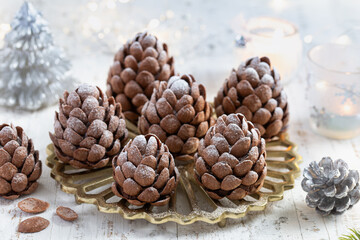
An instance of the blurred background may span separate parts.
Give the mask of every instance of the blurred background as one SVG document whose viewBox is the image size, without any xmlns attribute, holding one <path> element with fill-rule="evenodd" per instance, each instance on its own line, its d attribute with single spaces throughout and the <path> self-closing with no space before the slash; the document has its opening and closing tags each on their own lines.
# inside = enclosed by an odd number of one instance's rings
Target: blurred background
<svg viewBox="0 0 360 240">
<path fill-rule="evenodd" d="M 188 0 L 178 1 L 159 0 L 155 1 L 143 0 L 81 0 L 77 1 L 65 0 L 35 0 L 31 1 L 49 23 L 56 45 L 63 47 L 73 66 L 73 71 L 76 78 L 83 82 L 92 82 L 104 87 L 108 69 L 112 61 L 115 52 L 127 39 L 131 38 L 138 32 L 146 30 L 168 44 L 170 52 L 175 58 L 176 71 L 182 73 L 192 73 L 197 80 L 205 84 L 208 88 L 208 96 L 213 97 L 224 79 L 228 76 L 232 68 L 236 68 L 244 55 L 235 42 L 236 37 L 245 31 L 247 21 L 253 17 L 266 16 L 281 18 L 292 22 L 298 30 L 304 53 L 313 45 L 329 41 L 353 26 L 360 25 L 360 2 L 356 0 L 339 1 L 331 0 L 298 0 L 288 1 L 284 0 L 242 1 L 207 1 L 203 0 L 193 1 Z M 10 22 L 22 4 L 23 0 L 1 0 L 0 19 L 0 47 L 3 43 L 4 36 L 10 29 Z M 303 61 L 295 62 L 299 67 L 301 75 Z"/>
<path fill-rule="evenodd" d="M 132 39 L 136 33 L 146 31 L 157 36 L 161 41 L 168 44 L 170 54 L 175 58 L 175 72 L 181 74 L 191 74 L 207 88 L 207 100 L 212 102 L 218 90 L 233 68 L 237 68 L 242 61 L 257 55 L 270 57 L 272 64 L 279 71 L 287 92 L 292 110 L 292 121 L 306 122 L 306 126 L 325 136 L 333 138 L 350 138 L 360 135 L 360 55 L 356 54 L 360 51 L 360 2 L 356 0 L 339 1 L 335 0 L 292 0 L 225 1 L 185 0 L 178 1 L 160 0 L 81 0 L 77 1 L 63 0 L 33 0 L 31 2 L 49 24 L 56 46 L 63 48 L 67 58 L 72 63 L 71 74 L 79 81 L 98 85 L 105 90 L 107 74 L 115 53 L 128 39 Z M 11 21 L 22 4 L 22 0 L 0 1 L 0 47 L 4 46 L 5 35 L 11 30 Z"/>
</svg>

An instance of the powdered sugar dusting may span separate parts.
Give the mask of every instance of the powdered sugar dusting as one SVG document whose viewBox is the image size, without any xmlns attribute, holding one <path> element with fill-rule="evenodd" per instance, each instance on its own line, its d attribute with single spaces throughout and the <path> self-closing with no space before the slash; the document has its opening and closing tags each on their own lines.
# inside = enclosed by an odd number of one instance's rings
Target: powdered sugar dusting
<svg viewBox="0 0 360 240">
<path fill-rule="evenodd" d="M 83 102 L 82 109 L 88 117 L 89 113 L 90 115 L 91 110 L 99 106 L 99 104 L 98 100 L 94 97 L 90 96 L 91 97 L 87 97 Z"/>
<path fill-rule="evenodd" d="M 99 90 L 94 86 L 87 84 L 81 84 L 77 90 L 77 92 L 81 98 L 82 102 L 83 101 L 89 96 L 94 96 L 95 98 L 99 98 Z"/>
<path fill-rule="evenodd" d="M 147 144 L 147 143 L 146 139 L 144 135 L 140 135 L 136 136 L 133 140 L 133 144 L 138 145 L 136 146 L 141 145 L 143 146 Z"/>
<path fill-rule="evenodd" d="M 23 183 L 21 182 L 25 181 L 26 176 L 25 175 L 21 173 L 16 173 L 18 174 L 15 174 L 11 181 L 12 181 L 13 184 Z"/>
<path fill-rule="evenodd" d="M 138 173 L 142 178 L 146 178 L 153 173 L 152 168 L 146 165 L 141 164 L 136 170 Z"/>
<path fill-rule="evenodd" d="M 207 154 L 212 155 L 212 156 L 220 154 L 218 152 L 218 151 L 214 145 L 210 145 L 206 147 L 205 150 Z"/>
<path fill-rule="evenodd" d="M 91 124 L 92 127 L 96 129 L 100 129 L 102 131 L 106 129 L 106 123 L 105 123 L 102 121 L 98 119 L 94 120 Z"/>
<path fill-rule="evenodd" d="M 219 144 L 223 143 L 224 140 L 225 139 L 217 134 L 215 134 L 212 138 L 212 145 L 213 143 L 216 147 L 217 144 Z"/>
<path fill-rule="evenodd" d="M 79 107 L 81 105 L 81 101 L 79 95 L 74 92 L 71 92 L 67 98 L 67 104 L 72 105 L 74 107 Z"/>
<path fill-rule="evenodd" d="M 107 127 L 106 123 L 100 120 L 97 119 L 93 121 L 89 127 L 87 133 L 88 136 L 91 136 L 95 138 L 99 138 L 106 129 Z"/>
<path fill-rule="evenodd" d="M 179 99 L 184 95 L 189 94 L 190 90 L 190 86 L 189 85 L 185 80 L 179 79 L 175 81 L 173 82 L 175 83 L 171 84 L 170 88 L 174 93 L 176 95 L 177 99 Z"/>
<path fill-rule="evenodd" d="M 141 153 L 142 154 L 146 153 L 145 152 L 145 150 L 147 143 L 146 139 L 143 135 L 139 135 L 135 137 L 132 142 L 133 145 L 137 146 Z"/>
<path fill-rule="evenodd" d="M 158 144 L 157 146 L 157 141 L 155 137 L 151 136 L 148 141 L 146 148 L 146 152 L 145 155 L 151 155 L 155 156 L 157 152 Z"/>
<path fill-rule="evenodd" d="M 17 135 L 15 131 L 10 127 L 9 126 L 5 126 L 5 127 L 1 129 L 0 134 L 0 141 L 1 145 L 5 145 L 8 141 L 12 140 L 16 140 L 17 139 Z"/>
<path fill-rule="evenodd" d="M 168 81 L 168 82 L 167 84 L 170 88 L 172 84 L 176 81 L 180 79 L 180 77 L 178 76 L 172 76 Z"/>
</svg>

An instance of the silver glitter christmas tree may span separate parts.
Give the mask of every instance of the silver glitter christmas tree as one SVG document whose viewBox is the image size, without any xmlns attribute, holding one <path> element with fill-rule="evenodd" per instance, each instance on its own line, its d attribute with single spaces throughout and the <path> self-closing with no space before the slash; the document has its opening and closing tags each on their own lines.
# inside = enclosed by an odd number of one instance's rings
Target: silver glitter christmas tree
<svg viewBox="0 0 360 240">
<path fill-rule="evenodd" d="M 31 3 L 25 2 L 21 7 L 11 24 L 11 31 L 6 35 L 4 47 L 0 51 L 0 104 L 5 106 L 17 108 L 21 109 L 34 110 L 53 104 L 57 101 L 65 89 L 70 90 L 74 89 L 74 79 L 69 76 L 70 62 L 64 58 L 64 54 L 62 50 L 54 46 L 53 40 L 47 23 L 39 12 L 35 9 Z"/>
</svg>

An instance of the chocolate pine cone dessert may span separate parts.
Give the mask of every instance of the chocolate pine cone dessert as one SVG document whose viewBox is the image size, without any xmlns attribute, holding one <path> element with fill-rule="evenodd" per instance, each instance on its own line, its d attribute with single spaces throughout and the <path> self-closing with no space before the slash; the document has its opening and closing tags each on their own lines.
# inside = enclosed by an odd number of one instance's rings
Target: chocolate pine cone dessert
<svg viewBox="0 0 360 240">
<path fill-rule="evenodd" d="M 204 139 L 201 140 L 198 152 L 195 156 L 195 178 L 212 199 L 220 199 L 226 197 L 232 200 L 239 200 L 250 194 L 257 192 L 263 185 L 267 172 L 265 144 L 265 140 L 261 138 L 259 130 L 253 126 L 251 122 L 247 121 L 243 114 L 237 114 L 223 115 L 217 119 L 216 124 L 209 129 Z"/>
<path fill-rule="evenodd" d="M 138 125 L 141 134 L 145 134 L 152 133 L 158 136 L 162 142 L 166 144 L 175 158 L 179 160 L 188 161 L 193 159 L 193 154 L 197 151 L 200 139 L 205 136 L 208 129 L 213 123 L 212 110 L 208 102 L 206 102 L 206 91 L 203 85 L 197 83 L 192 75 L 184 75 L 182 76 L 174 76 L 170 78 L 168 82 L 161 82 L 159 88 L 155 90 L 149 102 L 144 105 Z"/>
<path fill-rule="evenodd" d="M 131 204 L 139 206 L 143 205 L 147 203 L 157 206 L 166 205 L 169 201 L 176 188 L 179 178 L 179 173 L 175 165 L 174 159 L 167 146 L 161 142 L 157 136 L 149 134 L 147 135 L 138 135 L 132 140 L 130 140 L 118 156 L 114 158 L 112 162 L 113 170 L 113 176 L 115 180 L 112 186 L 113 193 L 118 196 L 125 199 Z"/>
<path fill-rule="evenodd" d="M 123 116 L 120 103 L 116 103 L 113 97 L 107 98 L 100 89 L 100 88 L 86 84 L 82 84 L 74 91 L 70 93 L 66 91 L 64 93 L 64 99 L 60 99 L 59 112 L 55 112 L 54 134 L 50 133 L 50 137 L 54 145 L 56 155 L 62 162 L 67 163 L 76 168 L 81 168 L 92 169 L 104 167 L 116 155 L 120 152 L 122 145 L 126 142 L 128 135 L 124 116 Z"/>
<path fill-rule="evenodd" d="M 170 77 L 174 75 L 174 59 L 168 55 L 168 48 L 166 44 L 159 41 L 156 37 L 146 33 L 138 33 L 135 38 L 123 45 L 115 55 L 113 64 L 110 68 L 107 80 L 107 97 L 113 96 L 117 102 L 121 103 L 125 117 L 136 124 L 143 106 L 150 98 L 154 88 L 158 87 L 160 81 L 167 81 Z"/>
<path fill-rule="evenodd" d="M 289 118 L 289 113 L 288 109 L 287 96 L 280 82 L 280 76 L 275 68 L 271 69 L 271 64 L 269 58 L 265 57 L 259 58 L 255 57 L 248 60 L 244 63 L 240 65 L 237 71 L 233 69 L 229 78 L 225 80 L 223 86 L 219 91 L 214 101 L 217 117 L 221 116 L 222 114 L 241 113 L 245 116 L 247 120 L 252 122 L 255 127 L 259 129 L 262 137 L 269 139 L 277 135 L 281 132 L 286 130 Z"/>
<path fill-rule="evenodd" d="M 38 182 L 37 181 L 41 175 L 42 171 L 42 163 L 39 159 L 39 152 L 34 149 L 33 140 L 29 139 L 21 127 L 10 126 L 7 124 L 2 124 L 0 127 L 0 197 L 8 199 L 15 199 L 24 194 L 30 194 L 35 191 L 38 186 Z"/>
</svg>

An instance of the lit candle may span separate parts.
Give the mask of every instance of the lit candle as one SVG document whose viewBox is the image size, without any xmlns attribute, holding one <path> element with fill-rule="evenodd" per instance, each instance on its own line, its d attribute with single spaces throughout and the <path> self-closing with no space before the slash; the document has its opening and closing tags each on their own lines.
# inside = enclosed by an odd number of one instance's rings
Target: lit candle
<svg viewBox="0 0 360 240">
<path fill-rule="evenodd" d="M 317 132 L 325 136 L 338 139 L 344 139 L 354 137 L 360 134 L 360 60 L 359 53 L 360 46 L 353 45 L 348 42 L 344 44 L 330 43 L 313 47 L 309 52 L 308 56 L 309 60 L 310 90 L 309 94 L 310 106 L 310 122 L 313 129 Z"/>
<path fill-rule="evenodd" d="M 296 75 L 298 67 L 300 63 L 302 51 L 302 42 L 296 27 L 287 21 L 275 18 L 266 17 L 252 18 L 247 22 L 245 28 L 238 32 L 241 35 L 245 37 L 246 45 L 242 48 L 238 48 L 237 61 L 240 62 L 244 61 L 249 58 L 255 56 L 268 56 L 270 59 L 273 66 L 280 72 L 283 84 L 289 82 Z"/>
<path fill-rule="evenodd" d="M 346 100 L 346 103 L 343 105 L 342 110 L 343 115 L 346 116 L 353 115 L 354 113 L 354 108 L 352 102 L 350 100 Z"/>
</svg>

